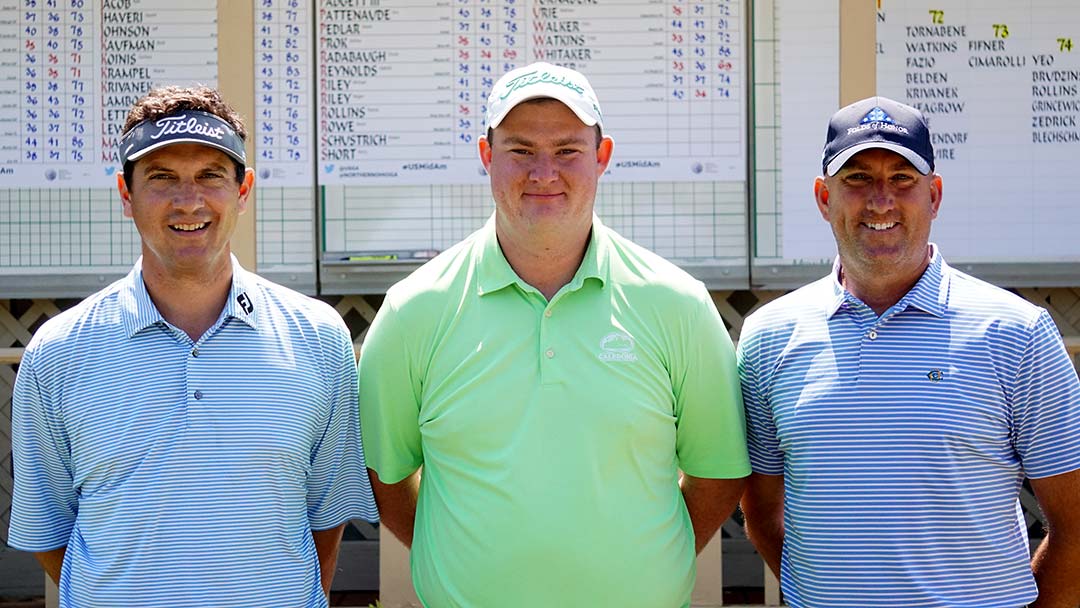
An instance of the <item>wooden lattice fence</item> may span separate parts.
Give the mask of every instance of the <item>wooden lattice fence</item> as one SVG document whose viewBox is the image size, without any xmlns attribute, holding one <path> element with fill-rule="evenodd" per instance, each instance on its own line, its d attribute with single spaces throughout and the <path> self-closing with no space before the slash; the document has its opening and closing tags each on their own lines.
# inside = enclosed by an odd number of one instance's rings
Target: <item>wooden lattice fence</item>
<svg viewBox="0 0 1080 608">
<path fill-rule="evenodd" d="M 11 396 L 19 356 L 37 328 L 61 311 L 75 304 L 78 300 L 0 300 L 0 550 L 6 547 L 13 480 L 11 449 Z M 1018 294 L 1049 310 L 1075 357 L 1080 350 L 1080 288 L 1016 289 Z M 372 541 L 377 538 L 377 529 L 362 522 L 354 522 L 345 539 L 361 549 L 343 552 L 339 582 L 344 588 L 371 589 L 377 587 L 378 571 L 370 571 L 374 549 Z M 760 564 L 745 538 L 740 521 L 737 515 L 724 525 L 721 533 L 725 539 L 725 585 L 760 587 L 762 574 Z M 728 327 L 733 339 L 737 341 L 745 316 L 783 293 L 779 291 L 740 291 L 713 291 L 713 299 Z M 368 327 L 382 301 L 382 296 L 351 295 L 327 299 L 347 322 L 357 347 L 362 342 Z M 1027 515 L 1030 532 L 1034 538 L 1042 537 L 1041 519 L 1033 496 L 1025 490 L 1021 499 Z M 0 559 L 0 581 L 10 578 L 3 572 L 4 562 Z M 736 562 L 728 567 L 729 556 Z"/>
</svg>

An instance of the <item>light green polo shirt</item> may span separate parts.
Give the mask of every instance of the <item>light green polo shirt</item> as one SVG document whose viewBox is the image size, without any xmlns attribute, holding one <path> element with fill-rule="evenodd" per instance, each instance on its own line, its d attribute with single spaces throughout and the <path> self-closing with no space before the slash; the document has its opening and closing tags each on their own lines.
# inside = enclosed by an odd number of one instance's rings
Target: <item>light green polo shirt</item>
<svg viewBox="0 0 1080 608">
<path fill-rule="evenodd" d="M 498 247 L 493 221 L 391 288 L 367 335 L 359 362 L 362 431 L 367 463 L 385 483 L 397 482 L 424 465 L 411 558 L 413 580 L 422 601 L 429 607 L 549 607 L 565 605 L 622 608 L 662 608 L 688 605 L 694 580 L 694 535 L 678 484 L 678 468 L 698 478 L 738 478 L 749 474 L 742 405 L 732 343 L 704 286 L 669 262 L 619 236 L 594 218 L 591 240 L 577 274 L 549 301 L 514 273 Z"/>
</svg>

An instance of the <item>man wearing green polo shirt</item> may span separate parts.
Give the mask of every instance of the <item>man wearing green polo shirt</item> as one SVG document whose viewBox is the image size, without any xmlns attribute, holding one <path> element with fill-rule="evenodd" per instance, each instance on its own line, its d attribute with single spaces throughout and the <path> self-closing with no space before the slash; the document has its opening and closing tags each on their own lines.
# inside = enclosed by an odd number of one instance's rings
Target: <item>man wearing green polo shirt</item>
<svg viewBox="0 0 1080 608">
<path fill-rule="evenodd" d="M 565 606 L 667 608 L 689 605 L 694 579 L 694 558 L 733 509 L 749 471 L 740 394 L 731 341 L 704 286 L 668 262 L 613 233 L 593 213 L 597 182 L 611 160 L 613 139 L 602 135 L 602 115 L 593 89 L 581 73 L 547 64 L 535 64 L 507 73 L 494 87 L 488 102 L 488 135 L 479 141 L 480 159 L 489 173 L 496 212 L 484 227 L 391 288 L 367 335 L 359 363 L 363 442 L 382 522 L 411 549 L 412 575 L 419 596 L 427 607 L 538 607 Z"/>
</svg>

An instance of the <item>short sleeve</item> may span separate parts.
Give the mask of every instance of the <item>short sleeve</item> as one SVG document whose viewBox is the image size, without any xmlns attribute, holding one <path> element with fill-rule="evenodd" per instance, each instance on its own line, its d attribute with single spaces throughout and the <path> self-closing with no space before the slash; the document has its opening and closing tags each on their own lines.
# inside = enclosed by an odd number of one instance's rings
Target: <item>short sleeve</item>
<svg viewBox="0 0 1080 608">
<path fill-rule="evenodd" d="M 326 393 L 329 400 L 327 422 L 322 436 L 312 451 L 311 470 L 307 483 L 307 506 L 310 525 L 313 530 L 329 529 L 357 516 L 371 522 L 378 522 L 378 515 L 364 461 L 359 424 L 356 369 L 352 344 L 344 323 L 337 318 L 336 323 L 330 325 L 323 345 L 325 374 L 330 384 Z"/>
<path fill-rule="evenodd" d="M 750 473 L 745 440 L 745 424 L 732 342 L 719 314 L 702 285 L 697 304 L 697 310 L 683 337 L 683 357 L 673 358 L 673 387 L 676 417 L 676 449 L 679 467 L 689 475 L 705 478 L 741 478 Z"/>
<path fill-rule="evenodd" d="M 412 362 L 407 341 L 401 331 L 397 312 L 388 296 L 368 331 L 362 347 L 358 365 L 360 410 L 367 466 L 376 471 L 382 483 L 397 483 L 421 467 L 423 460 L 419 422 L 421 386 L 419 375 Z"/>
<path fill-rule="evenodd" d="M 1080 469 L 1080 383 L 1056 326 L 1044 309 L 1033 325 L 1018 367 L 1011 402 L 1014 446 L 1021 460 L 1025 473 L 1032 478 L 1041 478 Z"/>
<path fill-rule="evenodd" d="M 32 345 L 25 353 L 16 378 L 12 400 L 12 448 L 14 471 L 14 486 L 8 544 L 18 549 L 36 552 L 53 550 L 67 545 L 78 511 L 78 499 L 74 486 L 69 447 L 59 419 L 50 402 L 48 391 L 40 385 L 33 355 L 37 352 Z"/>
<path fill-rule="evenodd" d="M 761 371 L 762 364 L 759 343 L 761 336 L 754 330 L 755 326 L 751 317 L 745 324 L 736 354 L 738 371 L 747 424 L 747 442 L 750 459 L 754 472 L 771 475 L 783 474 L 784 461 L 783 454 L 780 449 L 770 403 L 767 398 L 766 381 Z"/>
</svg>

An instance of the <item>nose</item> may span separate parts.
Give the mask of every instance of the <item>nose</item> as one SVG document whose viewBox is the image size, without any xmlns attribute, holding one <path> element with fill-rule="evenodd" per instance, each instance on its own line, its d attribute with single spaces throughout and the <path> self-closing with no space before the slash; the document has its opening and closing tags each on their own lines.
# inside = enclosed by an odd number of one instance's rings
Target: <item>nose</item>
<svg viewBox="0 0 1080 608">
<path fill-rule="evenodd" d="M 537 183 L 549 183 L 553 182 L 557 179 L 558 175 L 554 159 L 549 154 L 536 154 L 530 167 L 529 174 L 530 181 Z"/>
<path fill-rule="evenodd" d="M 892 194 L 889 189 L 887 181 L 882 179 L 875 180 L 867 202 L 867 206 L 870 211 L 881 212 L 891 209 L 894 205 L 894 200 Z"/>
<path fill-rule="evenodd" d="M 180 179 L 173 191 L 172 200 L 172 207 L 186 211 L 193 211 L 203 206 L 204 202 L 200 186 L 192 180 Z"/>
</svg>

